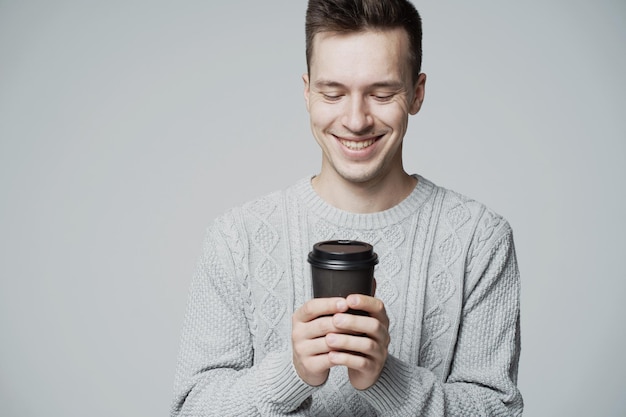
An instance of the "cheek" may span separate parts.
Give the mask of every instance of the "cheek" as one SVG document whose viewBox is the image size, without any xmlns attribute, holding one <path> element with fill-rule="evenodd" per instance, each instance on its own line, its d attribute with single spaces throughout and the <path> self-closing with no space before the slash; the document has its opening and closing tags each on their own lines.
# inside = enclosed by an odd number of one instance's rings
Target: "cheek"
<svg viewBox="0 0 626 417">
<path fill-rule="evenodd" d="M 405 129 L 408 121 L 408 114 L 399 106 L 389 106 L 378 112 L 378 119 L 385 124 L 396 129 Z"/>
<path fill-rule="evenodd" d="M 337 118 L 338 111 L 334 109 L 329 105 L 324 103 L 316 103 L 311 107 L 310 112 L 310 119 L 313 125 L 319 128 L 326 127 L 332 125 Z"/>
</svg>

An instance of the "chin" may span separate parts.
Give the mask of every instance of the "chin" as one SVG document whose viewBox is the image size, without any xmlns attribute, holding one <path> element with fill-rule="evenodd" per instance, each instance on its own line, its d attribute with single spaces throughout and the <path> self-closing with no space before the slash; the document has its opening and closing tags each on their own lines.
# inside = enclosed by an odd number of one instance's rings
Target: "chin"
<svg viewBox="0 0 626 417">
<path fill-rule="evenodd" d="M 344 172 L 346 171 L 338 173 L 345 181 L 357 184 L 362 184 L 370 182 L 382 176 L 379 172 Z"/>
</svg>

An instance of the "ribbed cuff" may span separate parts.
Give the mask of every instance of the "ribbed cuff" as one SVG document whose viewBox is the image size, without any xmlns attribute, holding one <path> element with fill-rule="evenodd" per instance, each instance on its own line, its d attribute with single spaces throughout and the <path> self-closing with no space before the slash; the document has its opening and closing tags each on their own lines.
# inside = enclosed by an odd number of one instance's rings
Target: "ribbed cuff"
<svg viewBox="0 0 626 417">
<path fill-rule="evenodd" d="M 363 396 L 379 413 L 388 412 L 391 410 L 397 410 L 403 407 L 409 397 L 411 382 L 413 375 L 414 368 L 410 367 L 394 357 L 389 355 L 382 372 L 377 382 L 371 387 L 365 390 L 359 391 L 359 395 Z"/>
<path fill-rule="evenodd" d="M 304 401 L 312 395 L 316 388 L 305 383 L 298 375 L 292 363 L 292 355 L 290 351 L 274 354 L 270 354 L 264 358 L 259 370 L 258 375 L 260 398 L 264 402 L 269 403 L 271 408 L 285 412 L 294 410 L 301 406 Z"/>
</svg>

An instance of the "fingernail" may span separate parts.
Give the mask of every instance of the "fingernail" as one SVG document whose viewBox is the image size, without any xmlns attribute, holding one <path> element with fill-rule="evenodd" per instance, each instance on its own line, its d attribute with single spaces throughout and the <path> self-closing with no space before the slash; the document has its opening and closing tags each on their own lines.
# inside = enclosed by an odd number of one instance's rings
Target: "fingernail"
<svg viewBox="0 0 626 417">
<path fill-rule="evenodd" d="M 336 305 L 337 309 L 341 311 L 347 309 L 347 304 L 345 300 L 342 299 L 338 301 Z"/>
<path fill-rule="evenodd" d="M 359 304 L 359 297 L 355 295 L 350 295 L 347 300 L 350 305 L 355 306 Z"/>
</svg>

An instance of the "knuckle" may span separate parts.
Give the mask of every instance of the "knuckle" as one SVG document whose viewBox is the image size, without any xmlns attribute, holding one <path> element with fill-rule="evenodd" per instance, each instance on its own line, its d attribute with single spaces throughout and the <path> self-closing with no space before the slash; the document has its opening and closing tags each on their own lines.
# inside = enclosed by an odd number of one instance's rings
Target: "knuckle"
<svg viewBox="0 0 626 417">
<path fill-rule="evenodd" d="M 377 348 L 378 347 L 376 342 L 373 340 L 368 338 L 366 342 L 366 350 L 372 352 L 370 351 L 375 351 Z"/>
<path fill-rule="evenodd" d="M 311 313 L 311 306 L 309 301 L 306 302 L 306 303 L 302 305 L 301 309 L 300 309 L 302 314 L 304 317 L 308 317 Z"/>
<path fill-rule="evenodd" d="M 384 324 L 377 320 L 375 323 L 375 326 L 373 330 L 376 333 L 381 335 L 385 334 L 386 326 L 385 328 Z"/>
<path fill-rule="evenodd" d="M 371 365 L 371 361 L 364 357 L 358 357 L 355 362 L 357 362 L 355 364 L 358 368 L 363 369 L 368 369 Z"/>
<path fill-rule="evenodd" d="M 330 321 L 330 320 L 327 319 L 323 317 L 317 320 L 316 321 L 316 325 L 318 333 L 321 334 L 325 335 L 330 332 L 333 331 L 333 327 Z"/>
</svg>

